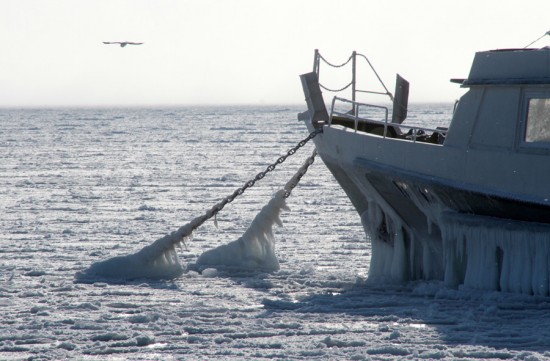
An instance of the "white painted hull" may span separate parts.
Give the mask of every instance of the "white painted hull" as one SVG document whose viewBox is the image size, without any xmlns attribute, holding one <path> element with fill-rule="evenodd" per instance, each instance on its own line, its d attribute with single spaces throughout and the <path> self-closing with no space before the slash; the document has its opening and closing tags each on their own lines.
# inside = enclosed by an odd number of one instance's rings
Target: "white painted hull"
<svg viewBox="0 0 550 361">
<path fill-rule="evenodd" d="M 514 189 L 514 182 L 497 182 L 499 189 L 492 189 L 480 183 L 485 175 L 468 174 L 468 165 L 472 169 L 480 169 L 481 165 L 468 162 L 464 154 L 456 150 L 430 144 L 420 144 L 357 132 L 341 126 L 324 127 L 324 132 L 314 139 L 318 152 L 354 205 L 361 217 L 365 230 L 373 245 L 373 252 L 369 275 L 370 282 L 400 282 L 420 279 L 445 281 L 448 286 L 454 287 L 462 285 L 473 288 L 543 295 L 549 295 L 550 252 L 550 208 L 543 202 L 532 202 L 536 195 L 519 199 L 522 183 Z M 508 172 L 505 163 L 492 162 L 486 170 L 499 178 L 498 172 Z M 311 131 L 315 130 L 310 121 L 306 122 Z M 476 159 L 484 159 L 481 153 Z"/>
<path fill-rule="evenodd" d="M 477 52 L 467 79 L 456 79 L 467 91 L 458 102 L 448 129 L 425 130 L 432 133 L 423 142 L 404 137 L 402 128 L 411 130 L 415 136 L 419 132 L 405 124 L 407 98 L 393 97 L 393 115 L 389 120 L 389 108 L 336 98 L 333 103 L 342 101 L 353 109 L 348 112 L 334 111 L 328 114 L 316 71 L 301 76 L 308 112 L 299 115 L 311 131 L 323 127 L 323 133 L 314 139 L 318 152 L 354 205 L 373 244 L 369 278 L 373 282 L 399 282 L 421 279 L 443 280 L 448 285 L 550 296 L 550 49 L 517 49 Z M 395 94 L 408 94 L 408 83 L 398 82 Z M 385 110 L 385 117 L 370 116 L 369 109 Z"/>
</svg>

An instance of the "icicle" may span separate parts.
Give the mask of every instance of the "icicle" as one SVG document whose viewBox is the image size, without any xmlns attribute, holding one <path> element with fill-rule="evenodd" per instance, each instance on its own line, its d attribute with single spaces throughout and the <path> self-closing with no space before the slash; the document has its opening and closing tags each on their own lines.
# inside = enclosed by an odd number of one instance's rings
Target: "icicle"
<svg viewBox="0 0 550 361">
<path fill-rule="evenodd" d="M 514 222 L 488 217 L 460 215 L 455 214 L 445 221 L 442 225 L 444 244 L 449 254 L 454 252 L 456 262 L 463 267 L 446 268 L 446 279 L 454 277 L 467 287 L 490 290 L 500 290 L 506 292 L 521 293 L 548 296 L 550 291 L 550 281 L 548 276 L 550 257 L 550 227 L 541 224 L 521 222 Z M 450 258 L 446 256 L 446 263 L 450 262 Z"/>
</svg>

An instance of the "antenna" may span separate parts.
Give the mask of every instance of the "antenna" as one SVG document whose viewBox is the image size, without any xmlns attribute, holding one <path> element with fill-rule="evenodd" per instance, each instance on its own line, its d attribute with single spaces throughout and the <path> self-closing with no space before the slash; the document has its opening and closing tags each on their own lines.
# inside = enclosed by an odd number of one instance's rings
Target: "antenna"
<svg viewBox="0 0 550 361">
<path fill-rule="evenodd" d="M 535 40 L 524 47 L 525 48 L 529 47 L 530 46 L 541 39 L 545 36 L 548 35 L 550 36 L 550 31 L 548 31 L 540 37 Z"/>
</svg>

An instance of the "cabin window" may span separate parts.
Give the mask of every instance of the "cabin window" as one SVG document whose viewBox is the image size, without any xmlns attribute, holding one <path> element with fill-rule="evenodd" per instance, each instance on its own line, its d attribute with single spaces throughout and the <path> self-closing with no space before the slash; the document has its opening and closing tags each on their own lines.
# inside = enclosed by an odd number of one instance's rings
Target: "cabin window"
<svg viewBox="0 0 550 361">
<path fill-rule="evenodd" d="M 529 98 L 527 120 L 525 135 L 525 141 L 530 143 L 537 142 L 550 142 L 550 98 Z"/>
</svg>

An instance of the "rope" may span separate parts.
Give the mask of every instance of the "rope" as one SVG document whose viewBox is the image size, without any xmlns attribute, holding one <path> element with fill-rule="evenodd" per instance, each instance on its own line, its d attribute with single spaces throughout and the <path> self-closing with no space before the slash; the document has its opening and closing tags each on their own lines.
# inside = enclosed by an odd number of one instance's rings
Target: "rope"
<svg viewBox="0 0 550 361">
<path fill-rule="evenodd" d="M 550 31 L 548 31 L 540 37 L 530 43 L 523 48 L 526 48 L 537 42 L 543 38 L 544 36 L 549 35 L 550 35 Z"/>
</svg>

